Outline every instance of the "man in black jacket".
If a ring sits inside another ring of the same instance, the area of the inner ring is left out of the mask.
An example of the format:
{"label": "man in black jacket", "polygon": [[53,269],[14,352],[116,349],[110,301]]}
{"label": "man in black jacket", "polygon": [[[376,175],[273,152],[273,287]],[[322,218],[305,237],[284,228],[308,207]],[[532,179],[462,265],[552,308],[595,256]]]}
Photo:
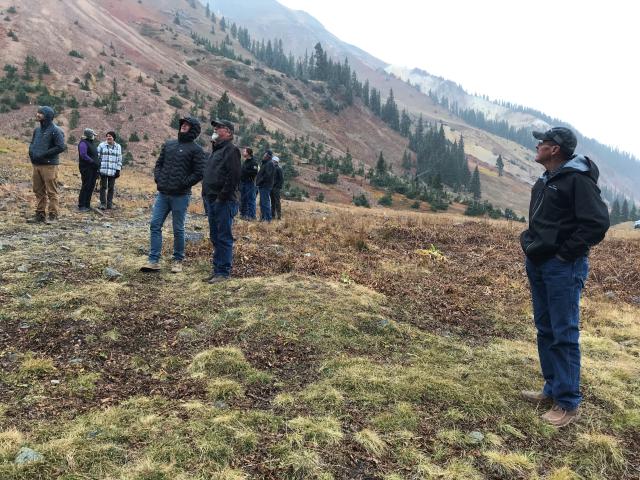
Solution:
{"label": "man in black jacket", "polygon": [[181,272],[185,246],[184,231],[187,210],[191,194],[191,187],[196,184],[202,179],[205,154],[202,148],[195,141],[200,134],[201,128],[199,121],[191,116],[180,120],[178,139],[167,141],[162,148],[154,169],[154,178],[158,192],[153,208],[150,229],[150,249],[147,264],[140,269],[145,272],[156,272],[160,270],[159,262],[162,248],[162,226],[168,214],[172,212],[173,233],[174,237],[172,273]]}
{"label": "man in black jacket", "polygon": [[59,154],[65,151],[64,134],[60,128],[53,123],[55,112],[51,107],[43,106],[38,108],[35,118],[41,126],[35,128],[29,148],[29,157],[33,167],[32,183],[37,202],[35,215],[26,221],[30,223],[46,223],[47,198],[49,203],[49,221],[55,221],[59,215],[58,184],[57,180],[58,176]]}
{"label": "man in black jacket", "polygon": [[580,392],[579,300],[588,272],[588,255],[590,248],[601,241],[609,227],[608,210],[601,198],[597,182],[599,174],[597,166],[588,157],[573,154],[578,142],[574,134],[569,128],[557,127],[544,132],[532,132],[538,141],[536,161],[544,166],[546,170],[533,186],[529,215],[529,226],[521,235],[521,245],[526,257],[526,270],[530,283],[540,362],[545,383],[542,391],[523,391],[522,395],[528,402],[548,402],[553,407],[541,417],[555,427],[563,427],[578,418],[578,407],[582,399]]}
{"label": "man in black jacket", "polygon": [[256,184],[258,188],[260,197],[260,220],[270,222],[272,218],[270,194],[274,184],[275,178],[275,167],[272,161],[273,153],[268,149],[263,156],[259,171],[256,178]]}
{"label": "man in black jacket", "polygon": [[274,184],[272,189],[270,193],[270,197],[272,210],[272,218],[280,220],[281,218],[281,201],[280,194],[283,187],[284,181],[284,177],[282,169],[279,163],[279,157],[273,155],[272,159],[275,168],[274,171]]}
{"label": "man in black jacket", "polygon": [[233,219],[238,211],[238,188],[240,183],[241,169],[240,151],[233,142],[234,128],[233,123],[223,119],[211,121],[214,128],[215,143],[206,164],[203,180],[203,194],[207,207],[210,232],[210,239],[213,245],[212,266],[212,273],[204,280],[212,284],[225,280],[230,276],[232,264],[233,250],[233,240],[232,231]]}
{"label": "man in black jacket", "polygon": [[248,220],[256,220],[256,187],[255,182],[258,171],[258,162],[254,159],[252,150],[249,146],[242,149],[242,157],[245,159],[242,165],[240,181],[240,191],[241,195],[240,212],[241,218]]}

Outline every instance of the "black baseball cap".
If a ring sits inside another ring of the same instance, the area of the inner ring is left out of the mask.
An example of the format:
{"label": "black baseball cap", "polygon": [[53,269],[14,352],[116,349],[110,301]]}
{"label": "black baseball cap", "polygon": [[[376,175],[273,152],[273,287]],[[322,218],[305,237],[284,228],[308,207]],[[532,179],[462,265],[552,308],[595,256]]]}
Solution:
{"label": "black baseball cap", "polygon": [[215,127],[221,126],[224,127],[228,128],[233,134],[234,130],[234,125],[231,121],[224,119],[215,119],[211,121],[211,125]]}
{"label": "black baseball cap", "polygon": [[577,139],[573,131],[564,127],[554,127],[545,132],[533,131],[532,133],[533,137],[541,141],[550,141],[559,145],[562,151],[569,155],[573,154],[577,145]]}

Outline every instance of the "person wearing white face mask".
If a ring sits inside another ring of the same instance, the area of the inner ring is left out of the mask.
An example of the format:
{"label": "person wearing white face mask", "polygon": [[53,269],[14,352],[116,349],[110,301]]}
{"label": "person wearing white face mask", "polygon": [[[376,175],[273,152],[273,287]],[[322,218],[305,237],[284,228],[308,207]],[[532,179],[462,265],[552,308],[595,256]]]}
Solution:
{"label": "person wearing white face mask", "polygon": [[234,129],[234,124],[228,120],[218,119],[211,122],[214,128],[213,145],[212,151],[206,163],[203,179],[203,193],[207,208],[210,232],[210,239],[213,245],[212,266],[211,274],[203,280],[212,284],[228,279],[231,273],[233,253],[233,238],[232,231],[233,219],[237,214],[239,206],[238,190],[240,182],[241,168],[240,149],[233,143]]}

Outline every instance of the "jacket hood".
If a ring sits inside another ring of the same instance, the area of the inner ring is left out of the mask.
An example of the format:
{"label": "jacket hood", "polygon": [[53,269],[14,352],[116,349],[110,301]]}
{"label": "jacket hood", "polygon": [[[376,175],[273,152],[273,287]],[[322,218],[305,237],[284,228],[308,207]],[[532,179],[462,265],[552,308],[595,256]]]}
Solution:
{"label": "jacket hood", "polygon": [[44,116],[43,124],[48,124],[52,122],[55,115],[54,109],[48,106],[42,106],[38,108],[38,112],[43,114]]}
{"label": "jacket hood", "polygon": [[201,133],[201,125],[198,119],[191,117],[186,117],[181,120],[180,125],[183,123],[187,123],[191,126],[190,131],[183,135],[179,131],[178,137],[180,141],[185,142],[195,141]]}
{"label": "jacket hood", "polygon": [[575,154],[561,167],[557,174],[574,171],[584,173],[588,172],[588,175],[597,183],[599,176],[599,170],[595,163],[585,156],[579,154]]}
{"label": "jacket hood", "polygon": [[573,172],[586,173],[597,183],[599,176],[599,170],[596,164],[586,156],[575,154],[553,173],[545,172],[540,178],[545,184],[554,177]]}

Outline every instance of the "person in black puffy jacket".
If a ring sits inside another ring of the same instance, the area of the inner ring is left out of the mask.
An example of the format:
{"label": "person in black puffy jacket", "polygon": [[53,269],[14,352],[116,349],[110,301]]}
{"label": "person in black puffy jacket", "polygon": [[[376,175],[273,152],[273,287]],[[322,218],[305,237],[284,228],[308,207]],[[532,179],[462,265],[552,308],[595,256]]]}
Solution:
{"label": "person in black puffy jacket", "polygon": [[196,118],[187,117],[180,120],[180,126],[177,140],[170,140],[165,143],[162,148],[154,169],[154,177],[158,192],[153,207],[150,229],[150,246],[148,263],[140,269],[145,272],[154,272],[160,270],[159,260],[162,248],[162,227],[167,216],[171,211],[173,228],[174,240],[172,273],[177,273],[181,271],[185,245],[184,230],[187,209],[191,194],[191,187],[202,180],[205,154],[201,146],[195,142],[201,131],[201,124]]}

